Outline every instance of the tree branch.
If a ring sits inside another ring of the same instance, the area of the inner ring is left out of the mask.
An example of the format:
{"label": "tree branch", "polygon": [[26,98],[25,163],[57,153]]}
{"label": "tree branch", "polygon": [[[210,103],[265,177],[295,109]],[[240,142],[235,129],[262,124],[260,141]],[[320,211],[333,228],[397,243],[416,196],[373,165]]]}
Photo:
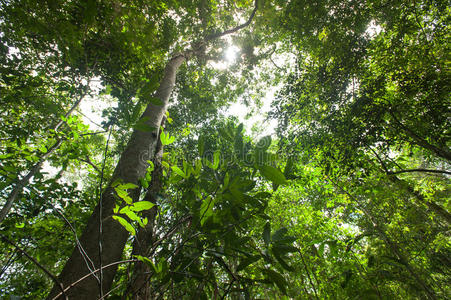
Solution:
{"label": "tree branch", "polygon": [[450,171],[442,170],[435,170],[418,168],[417,169],[413,169],[394,171],[388,171],[389,176],[390,175],[394,175],[403,173],[422,172],[431,173],[442,174],[446,174],[451,175],[451,173]]}
{"label": "tree branch", "polygon": [[215,39],[226,35],[231,34],[238,31],[243,28],[248,26],[252,21],[252,20],[254,17],[258,8],[258,0],[255,0],[255,5],[253,11],[252,11],[250,16],[246,22],[235,27],[231,29],[223,31],[223,32],[211,34],[209,35],[205,38],[205,42],[210,41]]}
{"label": "tree branch", "polygon": [[5,242],[11,245],[17,249],[18,251],[24,255],[31,261],[39,268],[48,276],[53,280],[55,284],[59,287],[61,291],[60,295],[64,295],[65,299],[69,299],[65,293],[64,287],[63,287],[62,283],[58,280],[56,276],[54,275],[49,271],[42,265],[25,251],[13,242],[8,239],[7,237],[2,234],[1,235],[1,239]]}

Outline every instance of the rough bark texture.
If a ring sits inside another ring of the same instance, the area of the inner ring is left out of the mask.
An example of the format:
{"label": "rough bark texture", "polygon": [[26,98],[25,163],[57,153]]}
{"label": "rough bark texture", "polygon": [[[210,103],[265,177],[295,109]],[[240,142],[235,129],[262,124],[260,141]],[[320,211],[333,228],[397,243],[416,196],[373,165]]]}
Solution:
{"label": "rough bark texture", "polygon": [[[132,300],[144,300],[151,299],[150,281],[149,280],[152,271],[147,264],[140,261],[135,263],[133,270],[133,275],[125,296],[130,294]],[[148,219],[148,224],[144,227],[139,229],[134,241],[132,254],[148,257],[154,240],[154,228],[155,218],[157,211],[157,206],[155,206],[151,209],[143,212],[143,216]],[[159,140],[157,147],[155,156],[153,160],[155,168],[152,174],[152,178],[150,186],[146,193],[144,200],[156,204],[156,195],[160,190],[162,186],[161,178],[162,174],[162,166],[161,164],[163,152],[163,146]]]}
{"label": "rough bark texture", "polygon": [[[118,179],[125,183],[131,183],[139,185],[139,179],[144,177],[148,165],[146,161],[151,160],[157,145],[159,127],[164,116],[169,99],[175,83],[176,73],[181,64],[186,60],[184,55],[176,55],[167,63],[161,83],[156,92],[156,97],[163,101],[163,105],[159,106],[149,104],[142,116],[146,118],[149,126],[157,129],[150,132],[135,130],[115,169],[112,179],[102,196],[102,208],[103,223],[102,246],[103,250],[102,265],[106,265],[120,260],[128,237],[128,232],[115,220],[111,218],[117,197],[110,183]],[[98,299],[100,294],[105,294],[110,290],[118,265],[103,270],[103,293],[100,293],[99,282],[94,276],[90,276],[74,286],[70,286],[80,278],[90,273],[86,263],[78,248],[75,248],[59,276],[59,280],[68,291],[66,293],[70,299]],[[80,242],[90,260],[94,263],[95,268],[99,268],[99,227],[100,223],[99,216],[99,206],[98,204],[89,220],[87,225],[80,238]],[[54,286],[47,299],[62,299],[58,288]],[[129,195],[134,201],[138,200],[140,190],[136,189]]]}

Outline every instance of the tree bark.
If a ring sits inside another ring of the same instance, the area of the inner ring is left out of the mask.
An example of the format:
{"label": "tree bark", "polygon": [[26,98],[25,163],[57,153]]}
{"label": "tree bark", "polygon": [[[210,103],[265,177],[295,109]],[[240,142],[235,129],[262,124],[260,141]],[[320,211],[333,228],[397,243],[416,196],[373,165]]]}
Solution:
{"label": "tree bark", "polygon": [[[128,294],[131,294],[131,299],[136,300],[145,300],[150,299],[151,295],[150,284],[151,270],[148,265],[138,260],[134,265],[132,277],[131,281],[123,298],[125,299]],[[139,228],[133,244],[132,254],[147,257],[150,255],[150,251],[154,241],[154,233],[155,219],[157,211],[157,206],[155,206],[151,209],[143,212],[143,216],[148,219],[148,223],[145,227]],[[161,190],[162,184],[161,180],[162,172],[162,166],[163,146],[159,140],[158,142],[155,156],[153,160],[155,168],[152,174],[150,186],[144,198],[145,201],[149,201],[156,204],[156,195]]]}
{"label": "tree bark", "polygon": [[[159,106],[149,103],[141,118],[146,118],[146,123],[156,129],[149,132],[134,130],[125,150],[122,154],[116,167],[111,180],[102,196],[103,233],[101,238],[103,246],[102,264],[106,265],[120,260],[129,233],[115,220],[111,218],[117,197],[110,183],[119,180],[125,183],[131,183],[139,185],[139,179],[144,177],[148,165],[147,160],[152,160],[157,145],[159,128],[167,107],[170,95],[174,87],[177,70],[186,59],[185,55],[175,55],[166,65],[161,83],[155,95],[164,103]],[[118,266],[116,266],[103,270],[102,283],[104,291],[100,291],[100,284],[94,276],[89,277],[69,289],[66,293],[70,299],[98,299],[99,295],[107,293],[110,289]],[[80,241],[88,257],[93,263],[95,268],[99,268],[99,227],[100,223],[99,216],[99,206],[98,204],[88,222],[87,226],[80,237]],[[60,282],[67,287],[90,272],[85,260],[79,250],[75,248],[59,277]],[[59,290],[54,286],[47,299],[60,299]],[[139,189],[133,189],[129,195],[135,202],[139,199]]]}

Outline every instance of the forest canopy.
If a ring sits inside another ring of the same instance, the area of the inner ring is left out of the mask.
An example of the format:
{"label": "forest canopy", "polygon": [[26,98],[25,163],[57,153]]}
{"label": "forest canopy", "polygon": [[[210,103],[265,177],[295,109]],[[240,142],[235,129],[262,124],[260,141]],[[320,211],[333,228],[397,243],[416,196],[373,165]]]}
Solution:
{"label": "forest canopy", "polygon": [[4,299],[447,299],[451,296],[450,178],[451,174],[450,73],[451,5],[445,0],[254,0],[53,0],[0,0],[0,297]]}

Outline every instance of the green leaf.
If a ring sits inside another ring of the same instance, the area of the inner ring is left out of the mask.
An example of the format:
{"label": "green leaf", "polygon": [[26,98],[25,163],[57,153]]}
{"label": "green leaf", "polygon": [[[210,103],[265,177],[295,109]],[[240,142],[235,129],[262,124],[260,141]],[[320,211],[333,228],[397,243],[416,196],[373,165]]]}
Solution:
{"label": "green leaf", "polygon": [[286,234],[288,230],[284,227],[280,229],[275,232],[272,236],[272,241],[275,242],[276,242],[282,239],[285,234]]}
{"label": "green leaf", "polygon": [[290,178],[291,173],[292,175],[293,167],[293,161],[291,157],[290,157],[287,162],[284,170],[284,175],[286,178]]}
{"label": "green leaf", "polygon": [[221,151],[217,150],[214,152],[213,159],[214,159],[213,164],[213,169],[215,170],[219,167],[220,159],[220,152]]}
{"label": "green leaf", "polygon": [[170,168],[170,165],[165,161],[160,162],[162,163],[163,167],[168,168]]}
{"label": "green leaf", "polygon": [[244,126],[243,123],[241,123],[237,126],[236,133],[236,134],[240,134],[243,130]]}
{"label": "green leaf", "polygon": [[256,148],[262,151],[266,151],[269,147],[271,144],[271,140],[272,142],[271,136],[268,135],[260,139],[256,146]]}
{"label": "green leaf", "polygon": [[259,166],[260,174],[261,172],[262,176],[276,184],[281,185],[283,185],[287,183],[285,176],[277,169],[273,167],[268,165],[263,165],[265,166]]}
{"label": "green leaf", "polygon": [[146,189],[149,187],[149,184],[147,180],[143,178],[140,178],[140,182],[143,188]]}
{"label": "green leaf", "polygon": [[175,141],[175,137],[174,136],[170,136],[170,134],[163,131],[161,131],[160,138],[162,145],[168,145],[174,142]]}
{"label": "green leaf", "polygon": [[270,242],[270,235],[271,231],[270,224],[271,223],[267,222],[264,227],[262,235],[263,237],[263,239],[266,245],[268,246]]}
{"label": "green leaf", "polygon": [[155,204],[151,202],[147,201],[138,201],[140,202],[136,202],[129,208],[132,210],[137,212],[151,209]]}
{"label": "green leaf", "polygon": [[214,201],[211,196],[208,196],[207,198],[203,200],[200,210],[200,218],[201,216],[200,223],[202,227],[203,225],[208,218],[213,215],[213,211]]}
{"label": "green leaf", "polygon": [[280,254],[273,252],[274,256],[281,266],[286,270],[292,272],[295,270],[293,267],[287,264]]}
{"label": "green leaf", "polygon": [[46,153],[47,151],[47,147],[46,149],[45,145],[41,145],[40,144],[39,149],[42,153]]}
{"label": "green leaf", "polygon": [[112,188],[119,186],[121,182],[121,180],[119,179],[115,179],[111,185],[111,187],[114,187]]}
{"label": "green leaf", "polygon": [[157,269],[152,261],[148,258],[143,256],[137,255],[133,255],[133,256],[147,265],[156,273],[157,273]]}
{"label": "green leaf", "polygon": [[204,153],[205,145],[205,141],[203,136],[200,136],[198,140],[198,146],[199,156],[202,157]]}
{"label": "green leaf", "polygon": [[132,183],[128,183],[124,184],[119,185],[118,189],[119,188],[124,190],[131,189],[135,189],[139,187],[139,186]]}
{"label": "green leaf", "polygon": [[112,218],[116,220],[128,231],[133,235],[136,235],[136,232],[133,226],[129,223],[123,218],[118,216],[113,216]]}
{"label": "green leaf", "polygon": [[229,184],[230,177],[228,172],[227,172],[224,178],[223,188],[224,190],[227,189],[227,188]]}
{"label": "green leaf", "polygon": [[21,229],[19,228],[24,228],[25,224],[26,223],[21,222],[23,223],[16,224],[15,227]]}
{"label": "green leaf", "polygon": [[256,256],[247,257],[241,261],[241,262],[238,266],[236,270],[238,272],[245,269],[248,266],[256,262],[262,258],[260,255],[254,255]]}
{"label": "green leaf", "polygon": [[125,190],[121,189],[118,187],[116,187],[115,190],[118,196],[122,199],[128,204],[132,204],[133,201],[131,197],[129,197],[127,192]]}
{"label": "green leaf", "polygon": [[[119,211],[119,213],[122,213],[127,215],[130,220],[134,221],[138,221],[138,222],[140,221],[140,217],[138,215],[137,216],[135,212],[131,211],[129,207],[126,207],[128,209],[124,210],[125,207]],[[125,211],[122,211],[123,210]]]}
{"label": "green leaf", "polygon": [[295,247],[290,245],[282,244],[275,244],[272,248],[274,252],[280,255],[285,255],[286,253],[297,252],[298,252],[298,248]]}
{"label": "green leaf", "polygon": [[270,280],[275,283],[282,293],[286,295],[286,291],[287,283],[284,277],[279,273],[275,271],[268,269],[262,269],[263,272],[266,273],[269,279]]}
{"label": "green leaf", "polygon": [[135,129],[144,132],[148,132],[155,131],[156,129],[156,128],[149,125],[148,123],[149,117],[143,117],[137,121],[133,127]]}
{"label": "green leaf", "polygon": [[185,179],[187,178],[186,174],[177,166],[172,166],[172,170],[178,175],[179,175]]}

